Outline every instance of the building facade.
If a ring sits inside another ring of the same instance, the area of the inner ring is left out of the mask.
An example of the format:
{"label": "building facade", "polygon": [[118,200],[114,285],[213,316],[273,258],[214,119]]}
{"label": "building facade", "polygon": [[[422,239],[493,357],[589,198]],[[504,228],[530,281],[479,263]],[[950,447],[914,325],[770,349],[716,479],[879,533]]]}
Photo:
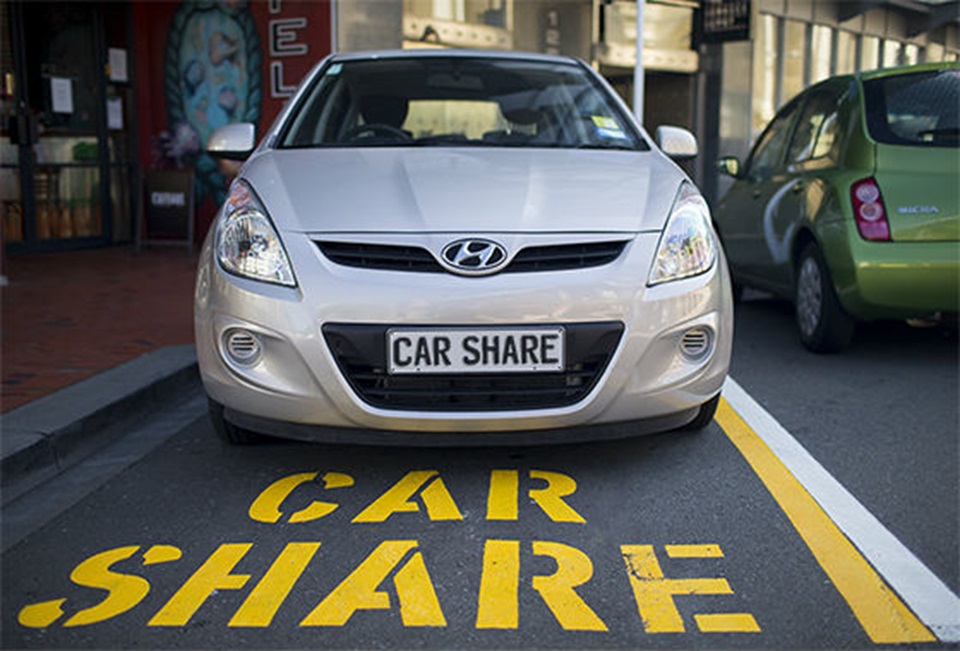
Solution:
{"label": "building facade", "polygon": [[[926,62],[957,61],[960,48],[960,6],[957,2],[925,2],[902,0],[879,2],[855,0],[752,0],[750,39],[702,46],[701,53],[706,64],[701,69],[704,103],[710,105],[710,97],[716,97],[718,106],[706,110],[704,125],[710,134],[704,158],[713,161],[720,155],[746,156],[750,146],[778,109],[805,87],[833,75]],[[702,181],[705,191],[714,198],[723,193],[729,180],[718,181],[716,175],[704,173]]]}
{"label": "building facade", "polygon": [[[0,0],[0,215],[4,249],[10,253],[102,246],[144,239],[173,242],[201,240],[227,190],[231,170],[206,154],[202,145],[216,127],[233,122],[254,122],[262,130],[272,121],[305,73],[333,49],[332,4],[325,0],[168,0],[99,2]],[[181,187],[194,188],[187,197]]]}
{"label": "building facade", "polygon": [[[194,205],[195,224],[185,237],[201,240],[226,190],[231,170],[206,155],[201,144],[215,127],[231,122],[250,121],[265,129],[308,69],[329,52],[414,47],[522,50],[579,56],[600,71],[627,101],[632,103],[638,3],[633,0],[178,0],[90,2],[35,2],[0,0],[0,215],[4,246],[9,253],[102,245],[145,238],[183,238],[182,224],[150,216],[166,208]],[[649,131],[664,123],[684,126],[697,134],[703,153],[686,168],[712,201],[726,189],[712,167],[720,155],[743,155],[776,110],[807,85],[834,74],[929,61],[957,60],[960,49],[960,3],[950,0],[644,0],[643,9],[644,124]],[[194,190],[189,200],[172,191],[146,191],[165,174],[187,177]]]}

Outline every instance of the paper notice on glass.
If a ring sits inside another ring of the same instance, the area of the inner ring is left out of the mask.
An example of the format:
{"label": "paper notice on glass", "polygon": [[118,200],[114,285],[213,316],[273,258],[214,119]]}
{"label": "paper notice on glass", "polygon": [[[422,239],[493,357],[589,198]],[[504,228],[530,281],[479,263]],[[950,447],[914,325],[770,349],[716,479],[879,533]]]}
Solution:
{"label": "paper notice on glass", "polygon": [[107,115],[108,129],[113,130],[122,130],[124,127],[123,112],[123,102],[122,98],[109,98],[107,101]]}
{"label": "paper notice on glass", "polygon": [[53,112],[60,113],[72,114],[74,110],[72,83],[71,79],[55,77],[50,77],[51,89],[51,107]]}
{"label": "paper notice on glass", "polygon": [[115,82],[128,82],[127,57],[127,50],[118,48],[109,48],[108,53],[109,75],[110,81]]}

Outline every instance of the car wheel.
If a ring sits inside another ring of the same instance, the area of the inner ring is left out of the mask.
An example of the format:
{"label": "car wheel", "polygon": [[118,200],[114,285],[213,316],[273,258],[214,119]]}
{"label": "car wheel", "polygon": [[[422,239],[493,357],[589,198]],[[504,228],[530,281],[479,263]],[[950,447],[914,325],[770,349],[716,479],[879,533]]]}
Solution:
{"label": "car wheel", "polygon": [[266,437],[256,433],[240,428],[224,419],[224,406],[208,398],[209,416],[215,431],[219,438],[225,442],[232,445],[249,445],[265,441]]}
{"label": "car wheel", "polygon": [[688,424],[680,428],[681,431],[688,431],[690,432],[699,431],[703,429],[712,422],[719,404],[721,394],[717,394],[716,396],[700,406],[697,416]]}
{"label": "car wheel", "polygon": [[802,252],[797,268],[795,302],[795,315],[801,341],[808,350],[819,353],[837,352],[845,348],[852,340],[855,322],[843,309],[836,294],[823,256],[816,244],[810,243]]}

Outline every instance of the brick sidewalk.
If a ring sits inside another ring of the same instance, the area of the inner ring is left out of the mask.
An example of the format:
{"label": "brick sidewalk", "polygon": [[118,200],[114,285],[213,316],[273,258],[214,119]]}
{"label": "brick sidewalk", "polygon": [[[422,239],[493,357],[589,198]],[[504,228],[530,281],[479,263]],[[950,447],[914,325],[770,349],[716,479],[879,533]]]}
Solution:
{"label": "brick sidewalk", "polygon": [[5,412],[164,346],[192,343],[192,299],[197,257],[181,248],[150,248],[137,253],[131,246],[7,257],[3,267],[8,284],[0,290],[1,319],[0,326],[0,367],[2,371],[2,391],[0,395],[0,412]]}

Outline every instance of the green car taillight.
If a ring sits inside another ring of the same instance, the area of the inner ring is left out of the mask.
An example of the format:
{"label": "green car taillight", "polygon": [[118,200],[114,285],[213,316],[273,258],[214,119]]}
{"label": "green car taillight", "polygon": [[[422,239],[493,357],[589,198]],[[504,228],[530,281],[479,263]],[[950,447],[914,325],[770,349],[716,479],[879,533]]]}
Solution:
{"label": "green car taillight", "polygon": [[890,241],[890,228],[879,187],[873,178],[867,178],[852,184],[851,193],[854,214],[859,233],[866,241]]}

